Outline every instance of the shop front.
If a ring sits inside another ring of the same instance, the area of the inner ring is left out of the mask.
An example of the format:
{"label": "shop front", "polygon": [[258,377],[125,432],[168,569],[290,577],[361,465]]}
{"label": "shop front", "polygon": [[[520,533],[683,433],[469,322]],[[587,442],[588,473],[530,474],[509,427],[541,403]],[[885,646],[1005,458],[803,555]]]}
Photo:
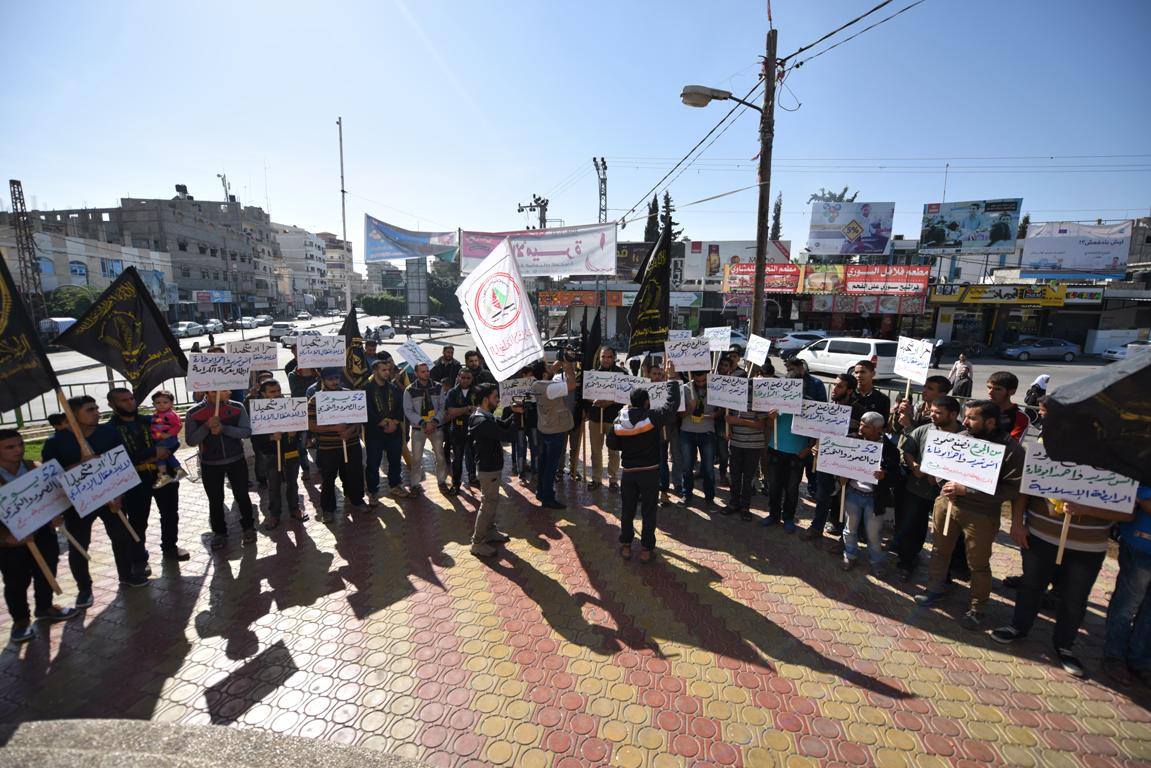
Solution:
{"label": "shop front", "polygon": [[1058,319],[1066,302],[1067,286],[1047,285],[938,285],[932,288],[929,303],[935,316],[935,336],[945,341],[994,347],[1027,336],[1058,336],[1055,330],[1057,323],[1067,323]]}

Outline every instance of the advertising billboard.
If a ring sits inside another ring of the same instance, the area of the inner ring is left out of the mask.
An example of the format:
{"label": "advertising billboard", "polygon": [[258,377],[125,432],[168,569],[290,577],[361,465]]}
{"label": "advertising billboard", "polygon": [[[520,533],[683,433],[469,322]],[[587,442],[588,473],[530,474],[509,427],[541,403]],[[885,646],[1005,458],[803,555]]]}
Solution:
{"label": "advertising billboard", "polygon": [[1125,273],[1131,241],[1132,223],[1128,221],[1117,224],[1082,224],[1075,222],[1045,222],[1030,225],[1025,239],[1020,267],[1024,277],[1039,277],[1045,273],[1056,273],[1055,278],[1066,272]]}
{"label": "advertising billboard", "polygon": [[816,202],[812,203],[808,245],[809,253],[817,255],[884,254],[891,237],[895,203],[849,202],[833,202]]}
{"label": "advertising billboard", "polygon": [[458,246],[458,231],[438,232],[415,232],[392,225],[365,214],[365,227],[364,248],[365,262],[369,263],[432,256],[449,261],[454,259]]}
{"label": "advertising billboard", "polygon": [[[735,241],[693,241],[686,243],[686,252],[684,258],[683,280],[702,280],[706,283],[720,284],[723,278],[725,265],[754,264],[756,244],[754,240],[739,240]],[[789,263],[790,241],[770,241],[766,258],[767,264]]]}
{"label": "advertising billboard", "polygon": [[1022,198],[925,204],[920,237],[920,250],[928,252],[1014,253]]}

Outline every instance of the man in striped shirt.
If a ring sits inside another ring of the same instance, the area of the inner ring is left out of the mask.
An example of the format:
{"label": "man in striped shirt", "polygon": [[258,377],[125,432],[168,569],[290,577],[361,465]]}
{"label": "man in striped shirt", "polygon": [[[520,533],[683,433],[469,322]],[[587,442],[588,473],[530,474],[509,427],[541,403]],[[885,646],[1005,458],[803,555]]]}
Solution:
{"label": "man in striped shirt", "polygon": [[764,431],[766,420],[765,415],[749,411],[735,411],[727,410],[726,415],[726,422],[728,433],[731,482],[731,504],[720,512],[726,515],[737,511],[742,519],[749,520],[753,517],[750,510],[752,491],[765,443]]}
{"label": "man in striped shirt", "polygon": [[[1033,625],[1041,605],[1043,596],[1058,567],[1060,571],[1060,586],[1056,619],[1053,635],[1054,650],[1064,670],[1073,677],[1085,677],[1084,667],[1071,650],[1086,612],[1088,599],[1108,550],[1110,528],[1114,522],[1132,520],[1132,512],[1118,512],[1021,494],[1013,504],[1011,538],[1021,547],[1023,562],[1022,583],[1018,590],[1012,624],[993,630],[991,637],[998,642],[1008,644],[1027,636]],[[1056,566],[1056,558],[1065,514],[1071,516],[1066,545],[1061,566]]]}

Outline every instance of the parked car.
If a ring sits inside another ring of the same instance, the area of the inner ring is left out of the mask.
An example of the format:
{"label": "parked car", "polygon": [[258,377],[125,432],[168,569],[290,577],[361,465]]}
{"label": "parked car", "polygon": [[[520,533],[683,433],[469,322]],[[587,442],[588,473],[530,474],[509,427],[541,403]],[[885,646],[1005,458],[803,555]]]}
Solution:
{"label": "parked car", "polygon": [[394,339],[396,335],[395,329],[389,325],[380,325],[375,330],[381,340],[387,340]]}
{"label": "parked car", "polygon": [[305,321],[310,320],[314,317],[311,314],[305,311],[301,311],[296,315],[295,320],[300,321]]}
{"label": "parked car", "polygon": [[805,347],[819,340],[827,337],[827,333],[819,330],[810,330],[808,331],[791,331],[779,336],[771,338],[773,351],[777,353],[782,359],[787,359]]}
{"label": "parked car", "polygon": [[1021,361],[1033,359],[1059,359],[1069,362],[1074,360],[1077,355],[1081,353],[1081,346],[1065,340],[1053,338],[1030,338],[1025,341],[1015,342],[1007,345],[1000,356]]}
{"label": "parked car", "polygon": [[234,321],[233,326],[238,329],[253,329],[258,327],[257,321],[254,317],[246,316],[242,316]]}
{"label": "parked car", "polygon": [[421,327],[428,328],[435,328],[439,329],[452,328],[452,324],[448,321],[440,317],[434,316],[429,316],[422,319],[420,323]]}
{"label": "parked car", "polygon": [[560,351],[569,346],[578,349],[580,348],[580,336],[557,336],[545,341],[543,345],[544,351],[544,359],[549,362],[553,362],[558,359]]}
{"label": "parked car", "polygon": [[272,322],[269,334],[269,339],[274,342],[284,337],[296,334],[296,326],[290,322],[282,321]]}
{"label": "parked car", "polygon": [[209,333],[219,333],[226,330],[224,323],[217,319],[213,318],[205,321],[202,325],[204,332]]}
{"label": "parked car", "polygon": [[806,362],[811,372],[830,374],[851,373],[859,360],[868,359],[876,364],[876,379],[890,379],[894,374],[894,365],[898,344],[893,341],[864,338],[834,337],[817,340],[798,352],[793,356]]}
{"label": "parked car", "polygon": [[287,334],[280,337],[281,347],[288,348],[294,344],[296,339],[301,336],[318,336],[323,335],[319,330],[313,329],[301,329],[303,330],[298,330],[291,334]]}
{"label": "parked car", "polygon": [[174,337],[179,338],[186,338],[204,335],[205,331],[203,327],[197,323],[189,321],[182,321],[171,325],[170,329]]}
{"label": "parked car", "polygon": [[1135,340],[1121,346],[1109,348],[1102,353],[1101,357],[1106,360],[1113,361],[1117,361],[1125,359],[1130,352],[1151,350],[1151,340]]}
{"label": "parked car", "polygon": [[270,326],[274,323],[274,318],[270,315],[264,314],[255,316],[255,320],[258,326],[263,327]]}

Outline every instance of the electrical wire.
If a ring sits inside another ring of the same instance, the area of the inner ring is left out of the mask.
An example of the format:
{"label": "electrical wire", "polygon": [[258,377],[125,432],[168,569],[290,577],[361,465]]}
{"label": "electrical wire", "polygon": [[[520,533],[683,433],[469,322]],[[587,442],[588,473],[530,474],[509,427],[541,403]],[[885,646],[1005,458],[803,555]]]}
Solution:
{"label": "electrical wire", "polygon": [[890,4],[894,0],[884,0],[868,11],[858,16],[819,38],[814,42],[800,48],[791,54],[779,60],[781,64],[794,57],[814,47],[843,30],[855,24],[875,12]]}
{"label": "electrical wire", "polygon": [[[915,1],[891,15],[880,20],[859,31],[804,59],[798,61],[787,69],[789,71],[800,67],[812,60],[826,53],[880,25],[895,18],[927,0],[915,0]],[[792,54],[788,59],[797,54]]]}

